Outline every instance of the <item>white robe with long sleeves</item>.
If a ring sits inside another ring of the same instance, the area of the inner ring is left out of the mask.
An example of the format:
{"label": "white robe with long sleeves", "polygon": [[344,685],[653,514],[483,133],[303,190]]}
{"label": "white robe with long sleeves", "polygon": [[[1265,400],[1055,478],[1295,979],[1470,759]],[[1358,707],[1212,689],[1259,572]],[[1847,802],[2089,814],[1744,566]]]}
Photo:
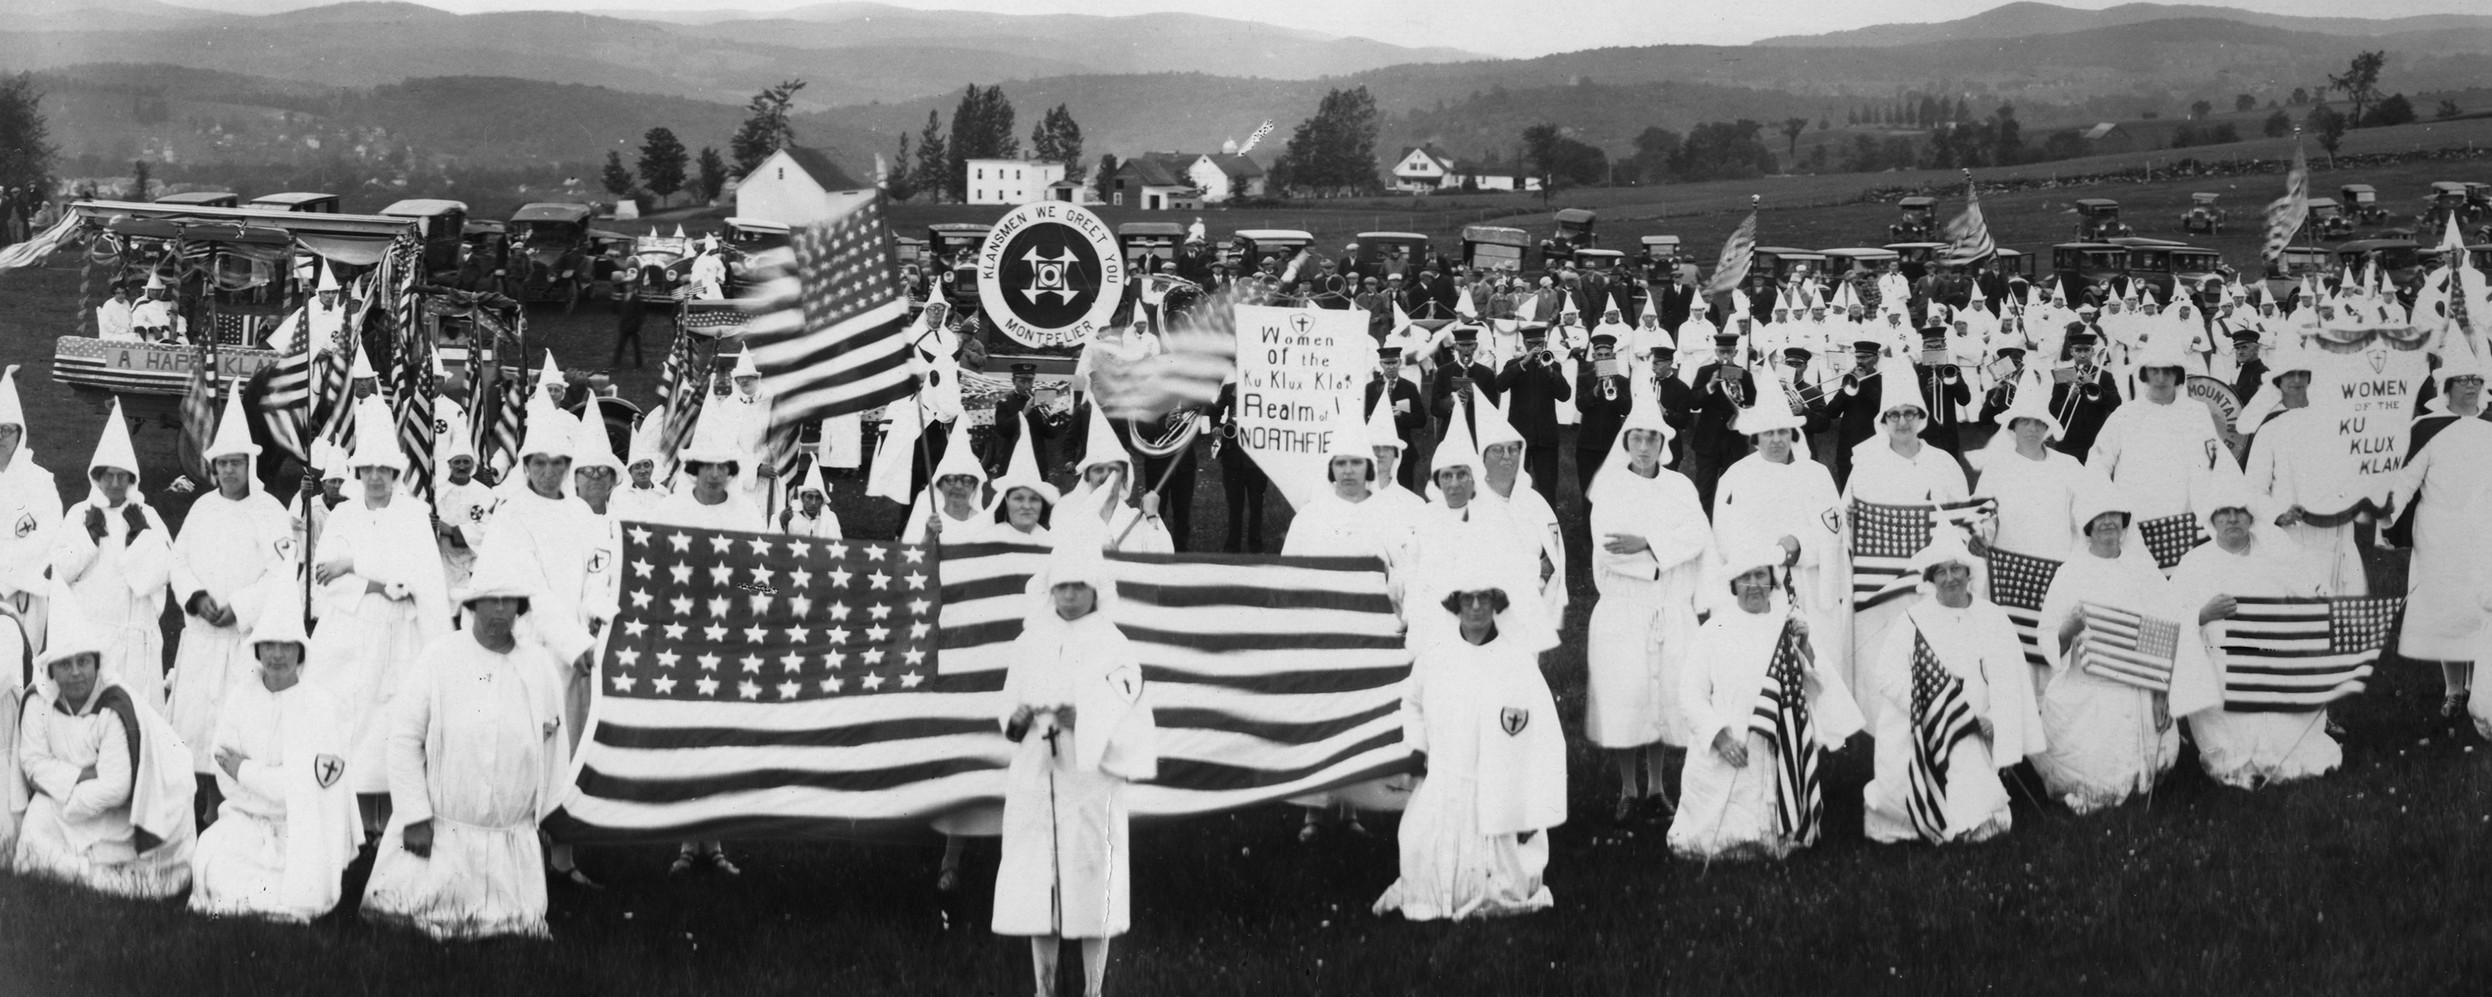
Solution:
{"label": "white robe with long sleeves", "polygon": [[[2041,644],[2052,667],[2040,703],[2048,749],[2032,759],[2047,791],[2081,814],[2119,804],[2147,792],[2176,761],[2179,747],[2178,720],[2194,712],[2220,706],[2220,695],[2193,626],[2195,607],[2182,607],[2150,558],[2127,556],[2106,560],[2078,546],[2056,572],[2040,613]],[[2181,624],[2167,712],[2175,724],[2157,732],[2152,692],[2087,673],[2077,663],[2076,643],[2063,655],[2056,635],[2062,622],[2080,613],[2086,601]]]}
{"label": "white robe with long sleeves", "polygon": [[[398,495],[384,508],[374,509],[358,496],[334,508],[312,559],[315,565],[346,560],[351,570],[314,590],[314,603],[319,619],[307,657],[321,666],[307,672],[304,680],[324,686],[344,707],[351,740],[346,779],[357,794],[388,792],[385,746],[390,703],[401,687],[403,673],[430,642],[451,629],[448,596],[427,507],[410,496]],[[372,582],[403,587],[407,597],[399,600],[368,588]]]}
{"label": "white robe with long sleeves", "polygon": [[38,647],[44,641],[51,589],[46,574],[54,526],[61,518],[62,506],[53,475],[35,462],[33,453],[21,445],[5,470],[0,470],[0,599],[9,599],[21,593],[27,596],[29,605],[24,624],[26,634]]}
{"label": "white robe with long sleeves", "polygon": [[[2268,507],[2261,511],[2262,527],[2272,523],[2275,515],[2297,506],[2315,515],[2341,512],[2364,497],[2355,464],[2329,418],[2308,407],[2286,410],[2260,428],[2252,440],[2243,474],[2252,490],[2268,498]],[[2305,521],[2279,528],[2292,547],[2272,552],[2280,556],[2291,554],[2322,574],[2332,595],[2363,595],[2368,585],[2355,535],[2354,523],[2350,520],[2331,527]]]}
{"label": "white robe with long sleeves", "polygon": [[[256,658],[245,641],[248,625],[273,591],[286,601],[282,590],[299,584],[293,517],[272,498],[256,489],[237,502],[211,490],[195,500],[171,549],[170,579],[173,596],[183,604],[185,624],[176,653],[169,715],[176,730],[192,748],[196,773],[214,773],[212,736],[217,729],[219,711],[231,687],[256,673]],[[236,622],[221,627],[189,612],[188,601],[198,592],[236,612]]]}
{"label": "white robe with long sleeves", "polygon": [[[1842,559],[1842,499],[1826,466],[1796,453],[1789,464],[1777,464],[1753,453],[1732,464],[1716,485],[1713,519],[1714,548],[1721,552],[1743,551],[1778,543],[1784,535],[1796,539],[1800,548],[1797,561],[1788,568],[1797,608],[1823,638],[1815,642],[1820,662],[1848,673],[1846,641],[1834,639],[1845,631],[1840,627],[1846,582],[1838,568]],[[1699,610],[1728,609],[1731,599],[1725,578],[1722,585],[1709,585],[1699,592]]]}
{"label": "white robe with long sleeves", "polygon": [[[2203,770],[2219,783],[2246,789],[2325,774],[2342,764],[2342,748],[2325,730],[2325,711],[2257,712],[2211,709],[2192,715],[2188,720]],[[2200,610],[2217,596],[2306,598],[2331,594],[2323,569],[2269,529],[2254,530],[2249,550],[2235,555],[2212,541],[2192,551],[2176,566],[2171,582],[2177,604],[2196,622]],[[2222,649],[2233,622],[2221,619],[2198,625],[2219,689],[2227,679],[2228,658]]]}
{"label": "white robe with long sleeves", "polygon": [[1040,716],[1017,745],[1007,773],[1002,827],[1003,851],[997,874],[992,930],[1000,935],[1106,938],[1126,933],[1131,923],[1131,851],[1123,786],[1157,775],[1157,732],[1139,662],[1126,638],[1101,611],[1067,622],[1035,598],[1037,606],[1014,645],[998,717],[1006,727],[1021,705],[1041,709],[1073,705],[1076,723],[1071,730],[1056,730],[1052,717]]}
{"label": "white robe with long sleeves", "polygon": [[760,532],[764,527],[764,517],[760,510],[730,487],[724,500],[714,505],[702,503],[693,490],[687,489],[670,496],[649,514],[649,522],[692,528]]}
{"label": "white robe with long sleeves", "polygon": [[1997,528],[1991,542],[1999,548],[2032,556],[2057,559],[2081,540],[2084,524],[2076,522],[2078,495],[2102,480],[2099,474],[2071,456],[2046,446],[2042,460],[2029,459],[2009,448],[1987,449],[1968,455],[1980,474],[1974,493],[1997,501]]}
{"label": "white robe with long sleeves", "polygon": [[340,902],[344,869],[354,859],[363,837],[351,790],[342,777],[348,737],[339,721],[344,709],[320,687],[302,683],[273,694],[253,675],[235,685],[213,735],[212,746],[231,749],[244,756],[233,775],[217,769],[217,780],[223,795],[215,823],[200,833],[193,859],[192,912],[213,915],[248,915],[305,922],[327,913]]}
{"label": "white robe with long sleeves", "polygon": [[2200,500],[2217,477],[2237,476],[2240,468],[2217,435],[2208,409],[2201,401],[2182,395],[2169,404],[2157,404],[2141,396],[2112,411],[2094,442],[2085,465],[2107,476],[2133,505],[2131,511],[2137,520],[2158,519],[2186,512],[2204,513]]}
{"label": "white robe with long sleeves", "polygon": [[[1780,776],[1772,737],[1756,729],[1756,712],[1774,654],[1790,612],[1778,604],[1761,613],[1750,613],[1732,605],[1715,614],[1698,630],[1690,666],[1682,676],[1681,699],[1692,722],[1678,811],[1667,835],[1672,852],[1684,858],[1740,857],[1755,854],[1778,858],[1803,844],[1785,833],[1776,801]],[[1809,702],[1818,748],[1837,749],[1863,725],[1849,690],[1832,669],[1815,668],[1821,686]],[[1714,739],[1726,729],[1744,735],[1748,763],[1736,768],[1713,750]]]}
{"label": "white robe with long sleeves", "polygon": [[[414,663],[388,715],[386,771],[393,808],[361,906],[368,919],[411,926],[437,939],[468,939],[505,935],[548,937],[546,884],[536,825],[560,803],[567,766],[559,691],[552,680],[558,664],[543,647],[521,641],[508,653],[491,652],[465,631],[437,639]],[[418,857],[404,847],[406,827],[429,820],[434,838],[429,857]]]}
{"label": "white robe with long sleeves", "polygon": [[1914,736],[1914,658],[1917,640],[1926,641],[1940,664],[1963,684],[1962,696],[1973,720],[1988,718],[1994,726],[1991,736],[1976,733],[1955,743],[1948,757],[1944,789],[1945,841],[1979,842],[2008,831],[2012,823],[2009,795],[1999,773],[2047,747],[2032,678],[2012,624],[2001,607],[1977,597],[1962,609],[1943,606],[1933,596],[1920,599],[1891,631],[1878,659],[1867,666],[1863,696],[1881,701],[1875,733],[1875,777],[1864,789],[1864,832],[1870,840],[1889,843],[1919,839],[1909,814],[1910,770]]}
{"label": "white robe with long sleeves", "polygon": [[[1685,747],[1689,722],[1676,696],[1697,626],[1697,594],[1715,543],[1694,487],[1684,476],[1663,466],[1652,479],[1637,475],[1621,456],[1613,454],[1618,463],[1603,468],[1595,482],[1590,521],[1594,581],[1599,594],[1587,627],[1586,737],[1603,748],[1633,748],[1657,743]],[[1628,555],[1611,553],[1605,546],[1612,533],[1642,536],[1648,548]]]}
{"label": "white robe with long sleeves", "polygon": [[1476,646],[1449,632],[1423,645],[1404,694],[1404,738],[1414,752],[1425,753],[1428,767],[1399,828],[1399,878],[1372,905],[1375,913],[1398,910],[1409,920],[1457,919],[1523,913],[1548,908],[1554,900],[1542,877],[1550,854],[1547,830],[1567,820],[1565,745],[1554,700],[1538,666],[1538,650],[1524,633],[1503,632]]}
{"label": "white robe with long sleeves", "polygon": [[[196,841],[190,809],[195,788],[187,748],[153,709],[108,675],[100,677],[85,703],[62,709],[57,688],[47,679],[24,702],[17,746],[17,766],[5,795],[9,809],[23,812],[10,866],[18,872],[53,877],[110,894],[151,899],[175,896],[189,885],[190,857]],[[82,779],[82,771],[91,767],[95,775]]]}
{"label": "white robe with long sleeves", "polygon": [[592,568],[610,572],[620,550],[609,547],[611,530],[586,504],[572,497],[548,498],[523,485],[503,495],[487,527],[483,546],[532,569],[535,593],[522,627],[531,630],[564,666],[595,645],[588,626],[594,617]]}
{"label": "white robe with long sleeves", "polygon": [[1924,443],[1917,454],[1909,459],[1896,452],[1883,434],[1854,447],[1854,465],[1846,486],[1846,499],[1889,505],[1948,502],[1969,498],[1970,491],[1964,470],[1954,455]]}
{"label": "white robe with long sleeves", "polygon": [[[1475,496],[1475,501],[1503,506],[1517,531],[1518,542],[1539,553],[1533,565],[1534,590],[1540,594],[1544,618],[1554,621],[1562,619],[1569,599],[1566,584],[1567,558],[1563,536],[1555,511],[1531,484],[1527,472],[1518,472],[1511,495],[1500,495],[1483,481]],[[1540,573],[1543,562],[1550,571],[1544,579]]]}
{"label": "white robe with long sleeves", "polygon": [[[100,494],[70,506],[53,528],[50,548],[52,625],[56,634],[72,620],[103,643],[102,671],[117,676],[140,701],[160,714],[165,710],[163,644],[159,621],[172,564],[170,536],[156,510],[140,501],[134,488],[123,506],[106,508]],[[106,532],[100,541],[90,537],[85,521],[89,508],[102,508]],[[126,509],[139,508],[149,528],[133,534],[126,523]]]}
{"label": "white robe with long sleeves", "polygon": [[[2487,621],[2492,619],[2492,540],[2492,448],[2492,422],[2463,417],[2441,430],[2397,472],[2394,500],[2399,510],[2413,504],[2413,551],[2404,621],[2396,640],[2401,656],[2423,660],[2472,662],[2486,655]],[[2479,699],[2492,704],[2492,689]]]}

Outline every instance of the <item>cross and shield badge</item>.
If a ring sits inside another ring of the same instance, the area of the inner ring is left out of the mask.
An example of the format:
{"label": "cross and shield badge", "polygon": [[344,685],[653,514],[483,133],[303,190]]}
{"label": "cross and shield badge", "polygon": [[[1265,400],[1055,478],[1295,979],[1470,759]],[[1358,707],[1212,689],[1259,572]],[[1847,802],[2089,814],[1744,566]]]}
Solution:
{"label": "cross and shield badge", "polygon": [[1137,702],[1144,683],[1140,670],[1131,664],[1114,669],[1105,675],[1105,680],[1114,691],[1128,703]]}
{"label": "cross and shield badge", "polygon": [[38,528],[38,522],[28,513],[22,513],[13,528],[16,538],[24,538],[33,534]]}
{"label": "cross and shield badge", "polygon": [[592,552],[588,566],[587,571],[593,574],[605,572],[611,563],[612,556],[610,550],[603,548],[598,548]]}
{"label": "cross and shield badge", "polygon": [[1530,718],[1528,709],[1512,707],[1505,707],[1500,710],[1501,727],[1510,736],[1518,736],[1527,727]]}
{"label": "cross and shield badge", "polygon": [[331,787],[340,779],[345,767],[345,762],[340,756],[323,753],[315,756],[312,767],[318,787],[325,789]]}

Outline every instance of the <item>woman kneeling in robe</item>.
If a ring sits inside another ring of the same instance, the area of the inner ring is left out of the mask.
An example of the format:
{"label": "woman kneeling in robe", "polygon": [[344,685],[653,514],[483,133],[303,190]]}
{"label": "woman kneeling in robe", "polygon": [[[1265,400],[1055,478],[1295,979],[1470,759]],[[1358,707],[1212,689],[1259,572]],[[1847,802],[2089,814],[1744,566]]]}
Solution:
{"label": "woman kneeling in robe", "polygon": [[215,823],[201,833],[192,863],[194,888],[188,905],[195,912],[212,915],[252,915],[287,921],[308,921],[328,913],[341,899],[343,871],[356,855],[362,838],[354,796],[343,778],[349,741],[341,722],[345,709],[323,686],[302,684],[307,644],[299,609],[282,601],[265,609],[248,642],[260,665],[256,676],[231,686],[210,743],[222,797]]}
{"label": "woman kneeling in robe", "polygon": [[1860,712],[1838,674],[1817,666],[1807,624],[1791,611],[1776,582],[1788,551],[1776,543],[1733,552],[1723,568],[1736,603],[1716,611],[1698,631],[1680,692],[1693,734],[1682,778],[1681,802],[1667,839],[1674,854],[1690,859],[1781,857],[1818,839],[1823,811],[1819,777],[1826,755],[1863,727]]}
{"label": "woman kneeling in robe", "polygon": [[[2312,598],[2328,594],[2329,582],[2323,562],[2310,559],[2284,534],[2260,526],[2274,517],[2260,514],[2258,499],[2239,482],[2220,482],[2208,501],[2215,540],[2190,552],[2177,564],[2171,583],[2180,608],[2195,610],[2191,619],[2206,639],[2208,661],[2221,685],[2273,688],[2274,680],[2246,672],[2236,674],[2224,648],[2239,612],[2239,597]],[[2313,705],[2297,708],[2277,702],[2252,702],[2199,712],[2189,720],[2203,770],[2221,784],[2246,789],[2325,774],[2342,764],[2342,747],[2327,733],[2324,707]]]}
{"label": "woman kneeling in robe", "polygon": [[195,840],[190,752],[163,718],[127,690],[117,676],[102,673],[102,644],[56,618],[51,647],[42,657],[37,687],[22,706],[18,745],[19,777],[7,780],[8,808],[22,815],[11,865],[19,872],[53,877],[115,895],[154,899],[175,896],[189,884],[190,858]]}
{"label": "woman kneeling in robe", "polygon": [[1865,691],[1881,703],[1876,728],[1876,778],[1864,789],[1864,833],[1873,841],[1981,842],[2011,827],[2010,799],[1999,773],[2045,748],[2042,725],[2022,647],[2003,608],[1976,595],[1977,559],[1952,532],[1942,531],[1912,560],[1926,593],[1890,631],[1878,658],[1868,666]]}
{"label": "woman kneeling in robe", "polygon": [[1002,731],[1017,744],[1007,774],[992,929],[998,934],[1029,937],[1038,992],[1054,993],[1061,939],[1081,939],[1085,993],[1101,993],[1110,939],[1130,929],[1130,850],[1124,785],[1156,777],[1156,729],[1137,656],[1111,617],[1115,583],[1100,551],[1088,543],[1059,547],[1029,585],[1036,602],[1013,649],[1003,696]]}
{"label": "woman kneeling in robe", "polygon": [[1455,619],[1451,627],[1414,628],[1423,638],[1404,697],[1404,736],[1420,760],[1425,777],[1412,795],[1399,830],[1399,879],[1372,905],[1375,913],[1398,910],[1411,921],[1528,913],[1551,906],[1552,895],[1542,881],[1549,854],[1547,829],[1563,824],[1567,815],[1565,746],[1552,696],[1538,666],[1538,655],[1556,643],[1556,635],[1537,621],[1539,604],[1519,608],[1508,590],[1516,578],[1483,565],[1456,580],[1439,605]]}

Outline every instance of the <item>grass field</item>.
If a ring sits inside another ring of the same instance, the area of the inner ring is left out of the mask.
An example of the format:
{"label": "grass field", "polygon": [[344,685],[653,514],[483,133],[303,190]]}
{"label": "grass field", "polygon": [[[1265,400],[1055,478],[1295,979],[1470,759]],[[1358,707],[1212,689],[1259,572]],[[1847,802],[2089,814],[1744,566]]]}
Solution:
{"label": "grass field", "polygon": [[[2492,748],[2425,718],[2439,697],[2436,673],[2399,661],[2339,715],[2352,730],[2344,771],[2318,782],[2252,794],[2218,788],[2196,773],[2191,755],[2152,800],[2086,819],[2020,797],[2013,834],[1964,852],[1870,846],[1860,838],[1859,786],[1868,778],[1868,741],[1858,739],[1830,771],[1828,842],[1783,864],[1698,866],[1669,858],[1659,823],[1614,827],[1606,820],[1608,773],[1580,743],[1569,759],[1574,820],[1553,834],[1553,912],[1481,925],[1417,926],[1370,916],[1366,907],[1396,875],[1391,819],[1373,821],[1375,836],[1296,843],[1297,812],[1280,807],[1136,829],[1135,932],[1118,942],[1109,984],[1115,994],[1818,993],[2482,993],[2492,962]],[[1025,946],[986,932],[995,846],[973,847],[964,889],[948,897],[930,889],[941,844],[931,836],[916,842],[755,843],[735,847],[746,874],[737,880],[667,878],[665,846],[588,851],[582,862],[610,891],[554,894],[553,942],[440,946],[345,919],[296,929],[194,919],[174,904],[124,902],[0,874],[0,994],[443,993],[469,997],[561,993],[1027,994]],[[74,497],[107,400],[48,380],[50,341],[70,324],[76,271],[54,268],[0,274],[0,363],[20,363],[32,444]],[[1823,246],[1862,241],[1892,209],[1860,206],[1766,215],[1764,241]],[[1591,599],[1578,520],[1569,574],[1579,595],[1549,672],[1571,731],[1583,705],[1583,627]],[[598,365],[609,347],[609,316],[591,308],[571,317],[538,312],[530,336],[573,366]],[[2067,223],[2048,197],[1985,201],[2002,243],[2033,247]],[[136,443],[151,494],[173,475],[172,399],[145,399]],[[899,512],[840,481],[836,500],[853,535],[890,535]],[[1706,254],[1735,220],[1745,193],[1684,191],[1733,200],[1678,229]],[[2088,190],[2126,199],[2143,222],[2186,200],[2186,183]],[[1207,462],[1198,486],[1197,544],[1213,540],[1221,523],[1216,467]],[[2439,177],[2419,168],[2346,178],[2402,192]],[[616,371],[628,395],[647,396],[655,370]],[[176,524],[187,499],[157,495],[158,507]],[[2273,194],[2242,192],[2239,209]]]}

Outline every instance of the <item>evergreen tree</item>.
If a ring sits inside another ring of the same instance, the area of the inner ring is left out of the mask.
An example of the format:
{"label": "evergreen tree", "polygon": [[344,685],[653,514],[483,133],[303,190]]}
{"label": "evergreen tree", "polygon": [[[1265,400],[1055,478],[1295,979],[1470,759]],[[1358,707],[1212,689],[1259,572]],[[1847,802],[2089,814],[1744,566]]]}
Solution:
{"label": "evergreen tree", "polygon": [[1020,151],[1019,140],[1015,131],[1015,112],[999,85],[982,89],[971,83],[966,88],[952,120],[948,152],[946,183],[956,200],[965,200],[967,195],[966,161],[972,159],[1005,159],[1018,157]]}
{"label": "evergreen tree", "polygon": [[684,188],[690,156],[687,149],[670,130],[664,127],[655,127],[646,132],[636,166],[643,185],[662,200]]}
{"label": "evergreen tree", "polygon": [[1114,154],[1103,153],[1099,158],[1096,176],[1097,195],[1102,202],[1111,202],[1114,192],[1115,178],[1122,166]]}
{"label": "evergreen tree", "polygon": [[748,104],[748,116],[731,140],[730,149],[738,174],[748,174],[773,153],[784,146],[794,144],[795,138],[789,120],[793,94],[807,86],[804,80],[789,80],[757,93]]}
{"label": "evergreen tree", "polygon": [[[55,185],[52,167],[58,151],[48,140],[48,123],[40,107],[43,94],[36,89],[31,73],[20,73],[11,77],[0,77],[0,187],[38,191],[48,198]],[[145,199],[145,174],[142,163],[133,166],[140,180],[139,199]]]}
{"label": "evergreen tree", "polygon": [[904,133],[899,136],[897,148],[882,186],[890,198],[905,202],[917,193],[917,182],[911,171],[911,162],[909,136]]}
{"label": "evergreen tree", "polygon": [[697,195],[703,204],[714,202],[722,193],[729,177],[726,164],[714,147],[705,147],[700,151],[697,161],[697,176],[694,182]]}
{"label": "evergreen tree", "polygon": [[1030,136],[1034,156],[1041,160],[1059,162],[1066,166],[1066,180],[1079,183],[1085,175],[1086,165],[1082,160],[1083,144],[1081,130],[1070,114],[1067,106],[1061,104],[1046,111]]}
{"label": "evergreen tree", "polygon": [[951,189],[946,172],[950,167],[948,144],[937,112],[929,110],[927,122],[919,137],[916,165],[912,173],[912,180],[919,190],[939,200],[943,193]]}
{"label": "evergreen tree", "polygon": [[620,151],[610,150],[601,177],[604,188],[611,194],[618,198],[629,197],[633,191],[634,181],[632,173],[623,162]]}
{"label": "evergreen tree", "polygon": [[1330,194],[1370,190],[1378,186],[1374,147],[1380,120],[1373,95],[1363,86],[1349,90],[1332,89],[1322,100],[1315,115],[1299,124],[1272,170],[1272,184],[1279,189],[1303,189]]}

